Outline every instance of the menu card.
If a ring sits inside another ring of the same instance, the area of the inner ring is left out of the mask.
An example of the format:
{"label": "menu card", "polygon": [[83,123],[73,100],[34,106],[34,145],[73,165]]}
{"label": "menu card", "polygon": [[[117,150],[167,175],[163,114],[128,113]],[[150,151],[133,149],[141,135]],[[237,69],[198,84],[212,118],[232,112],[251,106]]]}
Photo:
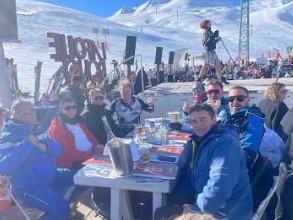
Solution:
{"label": "menu card", "polygon": [[173,164],[169,164],[153,162],[149,162],[147,163],[139,163],[135,168],[132,174],[132,175],[137,176],[149,177],[165,179],[173,180],[176,179],[178,168],[177,166]]}
{"label": "menu card", "polygon": [[97,155],[99,156],[95,156],[91,158],[90,158],[83,162],[84,165],[91,164],[96,165],[111,166],[112,166],[112,163],[109,155]]}
{"label": "menu card", "polygon": [[192,135],[188,133],[176,132],[167,132],[166,134],[166,138],[170,140],[179,140],[186,141],[190,140],[190,135]]}

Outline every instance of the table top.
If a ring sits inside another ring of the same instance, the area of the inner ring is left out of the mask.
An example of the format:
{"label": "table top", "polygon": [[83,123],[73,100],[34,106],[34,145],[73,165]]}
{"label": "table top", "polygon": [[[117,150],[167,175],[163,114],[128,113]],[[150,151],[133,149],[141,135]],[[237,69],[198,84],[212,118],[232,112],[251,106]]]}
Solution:
{"label": "table top", "polygon": [[[74,179],[75,184],[80,185],[92,186],[107,187],[128,190],[132,190],[152,192],[166,193],[170,192],[174,185],[175,186],[177,169],[176,162],[174,163],[158,161],[154,162],[149,162],[149,166],[144,169],[142,165],[142,171],[137,172],[139,173],[134,172],[134,175],[123,176],[119,176],[115,175],[115,170],[111,164],[104,164],[100,162],[100,158],[96,162],[86,163],[85,161],[85,166],[75,174]],[[150,149],[150,153],[154,153],[158,154],[160,152],[165,156],[169,156],[173,153],[173,148],[176,149],[175,156],[179,157],[182,151],[178,152],[178,148],[182,147],[187,140],[185,136],[184,141],[178,139],[179,143],[176,143],[176,136],[169,140],[169,145],[160,146],[156,146],[156,148],[163,147],[162,151],[151,152],[152,147],[148,149]],[[163,162],[164,166],[160,166]],[[137,164],[136,163],[134,167],[135,169]],[[150,147],[153,146],[149,143]],[[100,157],[98,156],[96,159]]]}
{"label": "table top", "polygon": [[155,178],[129,176],[118,177],[113,174],[113,168],[110,166],[101,166],[90,164],[85,166],[74,175],[74,180],[75,184],[80,185],[92,186],[107,187],[123,189],[128,190],[136,190],[141,191],[154,192],[167,193],[171,191],[174,181]]}

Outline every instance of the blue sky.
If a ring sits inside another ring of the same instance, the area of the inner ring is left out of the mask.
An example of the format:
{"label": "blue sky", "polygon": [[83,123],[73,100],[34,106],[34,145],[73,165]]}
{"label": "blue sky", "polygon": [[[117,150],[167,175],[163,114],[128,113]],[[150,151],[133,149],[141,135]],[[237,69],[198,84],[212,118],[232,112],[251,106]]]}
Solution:
{"label": "blue sky", "polygon": [[[134,7],[139,5],[145,2],[147,2],[147,0],[39,0],[37,1],[47,2],[52,4],[66,7],[86,12],[102,17],[108,17],[112,15],[121,8],[124,7]],[[239,5],[241,0],[230,0],[233,2],[239,2]]]}
{"label": "blue sky", "polygon": [[134,7],[139,5],[147,1],[148,0],[39,0],[37,1],[47,2],[52,4],[66,7],[86,12],[102,17],[107,17],[112,15],[121,8],[126,6],[129,7]]}

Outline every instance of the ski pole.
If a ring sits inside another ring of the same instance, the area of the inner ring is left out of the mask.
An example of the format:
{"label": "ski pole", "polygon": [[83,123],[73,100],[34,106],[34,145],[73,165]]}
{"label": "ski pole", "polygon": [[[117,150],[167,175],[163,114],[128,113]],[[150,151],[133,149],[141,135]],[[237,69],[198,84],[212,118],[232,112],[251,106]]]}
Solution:
{"label": "ski pole", "polygon": [[224,43],[222,39],[220,40],[224,48],[229,56],[233,63],[235,63],[235,62],[232,57],[230,53]]}

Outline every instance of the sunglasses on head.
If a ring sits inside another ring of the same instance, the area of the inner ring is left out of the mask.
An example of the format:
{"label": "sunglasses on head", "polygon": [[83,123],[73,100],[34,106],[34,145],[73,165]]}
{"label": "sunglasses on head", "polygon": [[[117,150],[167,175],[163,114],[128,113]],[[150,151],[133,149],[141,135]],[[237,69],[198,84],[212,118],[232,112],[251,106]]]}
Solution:
{"label": "sunglasses on head", "polygon": [[77,108],[77,106],[75,105],[71,105],[73,106],[67,106],[62,108],[67,111],[72,110],[76,110]]}
{"label": "sunglasses on head", "polygon": [[204,91],[204,88],[200,87],[196,87],[191,89],[193,90],[191,91],[195,92],[195,91],[199,92]]}
{"label": "sunglasses on head", "polygon": [[214,93],[216,95],[220,94],[221,91],[218,89],[212,89],[210,90],[205,91],[207,92],[205,93],[210,94]]}
{"label": "sunglasses on head", "polygon": [[235,98],[238,102],[243,102],[247,97],[248,96],[240,95],[238,96],[232,96],[228,97],[228,102],[234,102]]}

